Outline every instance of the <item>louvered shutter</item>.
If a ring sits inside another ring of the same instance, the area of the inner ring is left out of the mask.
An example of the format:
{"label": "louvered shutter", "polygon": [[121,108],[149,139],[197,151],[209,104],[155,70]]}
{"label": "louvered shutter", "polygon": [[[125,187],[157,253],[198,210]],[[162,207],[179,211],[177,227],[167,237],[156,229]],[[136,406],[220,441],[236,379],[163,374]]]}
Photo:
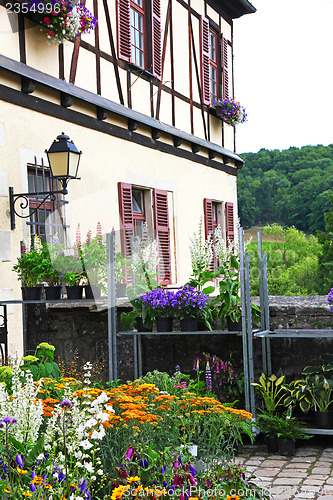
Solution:
{"label": "louvered shutter", "polygon": [[118,184],[119,206],[121,222],[121,239],[122,251],[124,255],[127,260],[131,260],[131,238],[134,234],[133,212],[132,203],[132,188],[131,184],[123,183],[119,182]]}
{"label": "louvered shutter", "polygon": [[226,38],[222,35],[221,34],[222,55],[222,76],[223,80],[222,84],[223,92],[223,98],[229,98],[229,86],[228,65],[228,43]]}
{"label": "louvered shutter", "polygon": [[213,217],[212,200],[210,199],[204,198],[204,213],[205,233],[205,238],[207,239],[209,235],[213,236]]}
{"label": "louvered shutter", "polygon": [[170,239],[169,217],[168,210],[168,196],[167,191],[155,189],[154,192],[154,211],[155,223],[156,237],[158,245],[159,259],[160,259],[158,271],[159,279],[164,284],[171,284],[171,262]]}
{"label": "louvered shutter", "polygon": [[152,20],[152,72],[158,79],[162,79],[162,65],[161,42],[161,0],[152,0],[151,2],[152,10],[151,14]]}
{"label": "louvered shutter", "polygon": [[[210,235],[213,241],[214,236],[213,223],[213,209],[212,200],[210,199],[204,198],[204,213],[205,235],[206,240]],[[214,254],[212,260],[210,264],[209,270],[213,271],[214,269],[214,265],[215,259]]]}
{"label": "louvered shutter", "polygon": [[202,98],[203,104],[210,105],[210,69],[209,36],[209,22],[207,18],[200,16],[200,24],[201,58],[201,76],[202,94]]}
{"label": "louvered shutter", "polygon": [[118,54],[119,58],[129,62],[131,59],[131,36],[130,13],[130,0],[117,0],[117,22],[118,44]]}
{"label": "louvered shutter", "polygon": [[225,207],[226,228],[226,236],[227,240],[234,241],[234,204],[229,202],[226,202]]}

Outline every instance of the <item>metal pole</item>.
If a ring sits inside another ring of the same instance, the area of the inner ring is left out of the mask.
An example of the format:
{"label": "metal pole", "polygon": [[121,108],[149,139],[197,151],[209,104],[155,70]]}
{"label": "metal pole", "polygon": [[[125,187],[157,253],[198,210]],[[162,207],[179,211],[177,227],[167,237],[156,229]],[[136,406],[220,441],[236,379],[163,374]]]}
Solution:
{"label": "metal pole", "polygon": [[[134,366],[134,375],[135,379],[139,377],[139,372],[141,372],[140,365],[141,365],[142,353],[141,340],[140,336],[134,334],[133,337],[133,344]],[[134,235],[131,235],[130,239],[131,243],[131,260],[133,264],[134,250],[133,252],[134,244]],[[136,276],[134,272],[133,271],[132,273],[132,284],[135,285],[136,281]]]}
{"label": "metal pole", "polygon": [[106,235],[107,251],[107,294],[108,316],[108,334],[109,368],[109,381],[118,379],[118,364],[117,341],[117,321],[116,298],[116,289],[115,266],[115,232],[113,229],[112,232]]}
{"label": "metal pole", "polygon": [[245,286],[244,259],[244,245],[243,230],[240,226],[239,231],[239,245],[240,267],[240,274],[241,296],[242,320],[242,336],[243,354],[244,376],[245,407],[247,411],[250,411],[250,403],[249,382],[248,359],[247,335],[246,316]]}
{"label": "metal pole", "polygon": [[[264,299],[265,321],[266,321],[265,328],[266,330],[270,330],[270,317],[269,306],[268,283],[268,273],[267,254],[263,254],[263,279],[264,285],[263,289],[264,293]],[[266,338],[267,362],[267,374],[270,375],[272,374],[271,351],[270,338]]]}
{"label": "metal pole", "polygon": [[[261,330],[266,330],[266,323],[264,303],[264,294],[263,271],[263,265],[262,242],[262,232],[260,229],[257,233],[257,242],[258,262],[259,284],[260,305],[261,315]],[[266,338],[263,337],[261,340],[262,348],[262,354],[263,372],[267,375],[267,351]]]}
{"label": "metal pole", "polygon": [[250,399],[251,411],[254,421],[256,417],[255,402],[254,386],[252,385],[254,382],[254,370],[253,349],[252,326],[252,318],[251,295],[250,270],[250,258],[248,252],[245,256],[245,258],[246,294],[246,301],[247,323],[247,331],[248,353],[248,359],[250,390]]}

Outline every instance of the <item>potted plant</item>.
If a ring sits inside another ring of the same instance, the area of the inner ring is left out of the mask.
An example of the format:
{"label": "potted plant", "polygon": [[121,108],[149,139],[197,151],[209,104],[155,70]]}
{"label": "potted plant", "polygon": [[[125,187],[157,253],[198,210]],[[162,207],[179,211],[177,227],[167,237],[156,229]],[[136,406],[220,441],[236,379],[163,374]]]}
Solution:
{"label": "potted plant", "polygon": [[289,386],[289,395],[286,400],[286,404],[298,404],[304,413],[308,412],[312,406],[315,410],[316,427],[325,428],[332,428],[332,414],[329,410],[332,403],[333,377],[333,364],[324,364],[321,366],[306,366],[302,372],[306,379],[300,379],[292,382]]}
{"label": "potted plant", "polygon": [[283,405],[285,399],[287,395],[287,391],[284,385],[285,380],[285,376],[283,375],[278,376],[274,374],[268,377],[262,372],[258,383],[250,384],[257,388],[258,391],[262,397],[266,410],[268,414],[273,415],[276,411],[279,405]]}
{"label": "potted plant", "polygon": [[22,251],[21,255],[17,260],[17,264],[13,266],[13,270],[18,274],[18,279],[21,280],[22,286],[22,294],[23,300],[40,300],[42,289],[41,284],[43,281],[43,274],[44,270],[43,265],[42,245],[38,236],[35,236],[33,242],[33,249],[30,249],[30,243],[22,246]]}
{"label": "potted plant", "polygon": [[45,294],[47,300],[56,300],[60,299],[61,295],[61,291],[62,287],[61,284],[60,259],[61,261],[60,246],[54,247],[56,246],[43,245],[42,249],[41,254],[43,261],[43,275],[42,277],[44,281],[48,286],[45,287]]}
{"label": "potted plant", "polygon": [[86,241],[82,246],[83,275],[86,282],[85,289],[86,298],[92,299],[99,298],[101,294],[101,290],[106,291],[106,285],[105,285],[107,273],[106,258],[106,246],[103,241],[100,223],[97,223],[97,233],[95,238],[91,238],[91,231],[88,231]]}
{"label": "potted plant", "polygon": [[295,451],[295,443],[297,439],[308,439],[312,437],[312,436],[305,434],[302,430],[303,423],[298,420],[297,418],[293,417],[287,418],[289,417],[285,415],[275,419],[278,442],[279,454],[286,456],[290,456],[294,455]]}
{"label": "potted plant", "polygon": [[196,290],[188,285],[187,285],[178,289],[175,295],[176,300],[175,305],[179,319],[180,317],[181,329],[183,331],[196,331],[198,319],[205,319],[205,310],[207,306],[207,295],[200,291]]}
{"label": "potted plant", "polygon": [[257,422],[259,428],[261,432],[265,437],[265,438],[268,453],[278,453],[278,426],[279,416],[263,411],[262,411],[258,417]]}
{"label": "potted plant", "polygon": [[246,109],[237,101],[227,98],[223,99],[219,99],[215,102],[214,102],[212,106],[215,111],[217,116],[219,117],[228,124],[234,126],[240,123],[244,123],[247,119]]}
{"label": "potted plant", "polygon": [[126,279],[126,265],[129,263],[121,252],[117,252],[116,255],[115,265],[116,285],[116,295],[118,298],[122,297],[126,297],[126,286],[127,288]]}
{"label": "potted plant", "polygon": [[82,261],[79,254],[75,253],[72,248],[71,250],[66,250],[62,260],[63,278],[66,285],[67,299],[73,300],[82,299],[83,287],[81,284],[83,277],[83,272]]}
{"label": "potted plant", "polygon": [[68,0],[64,0],[57,2],[46,0],[30,0],[27,4],[29,12],[39,14],[38,21],[48,28],[47,36],[48,40],[56,42],[60,44],[67,40],[71,40],[76,37],[90,32],[96,28],[97,20],[91,13],[82,3],[75,4]]}
{"label": "potted plant", "polygon": [[166,331],[164,332],[172,331],[173,323],[173,319],[175,315],[176,295],[173,291],[161,288],[157,288],[150,291],[142,296],[142,317],[144,322],[147,322],[147,318],[151,322],[156,322],[157,331]]}

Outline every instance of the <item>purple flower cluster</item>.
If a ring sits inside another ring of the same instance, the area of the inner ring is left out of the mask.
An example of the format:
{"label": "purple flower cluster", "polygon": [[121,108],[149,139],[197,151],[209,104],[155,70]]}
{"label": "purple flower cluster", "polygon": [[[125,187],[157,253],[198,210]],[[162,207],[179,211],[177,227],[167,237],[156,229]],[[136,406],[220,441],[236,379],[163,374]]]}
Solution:
{"label": "purple flower cluster", "polygon": [[213,103],[213,107],[218,110],[218,112],[226,122],[232,125],[235,125],[239,123],[244,123],[247,119],[247,114],[245,108],[240,105],[240,103],[235,101],[231,99],[222,99]]}
{"label": "purple flower cluster", "polygon": [[333,287],[330,292],[328,294],[327,301],[329,305],[331,310],[333,310]]}
{"label": "purple flower cluster", "polygon": [[166,290],[161,288],[157,288],[143,295],[137,300],[141,300],[142,309],[150,309],[155,317],[160,316],[166,317],[175,315],[176,300],[176,294],[171,290]]}
{"label": "purple flower cluster", "polygon": [[178,313],[181,317],[190,316],[194,317],[198,317],[200,311],[206,307],[207,303],[207,295],[206,295],[200,291],[198,291],[194,288],[187,285],[185,287],[179,288],[175,295],[176,299],[176,303],[175,307],[178,309]]}

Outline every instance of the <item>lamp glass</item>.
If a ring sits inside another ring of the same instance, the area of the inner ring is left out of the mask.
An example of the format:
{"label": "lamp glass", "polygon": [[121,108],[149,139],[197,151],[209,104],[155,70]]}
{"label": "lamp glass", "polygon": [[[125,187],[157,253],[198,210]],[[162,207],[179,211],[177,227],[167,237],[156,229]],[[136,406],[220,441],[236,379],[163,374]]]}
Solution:
{"label": "lamp glass", "polygon": [[69,176],[74,178],[78,177],[77,176],[78,167],[80,159],[80,154],[78,153],[73,152],[69,152],[68,173]]}
{"label": "lamp glass", "polygon": [[49,151],[48,156],[49,162],[52,173],[52,176],[56,178],[66,178],[68,174],[67,167],[68,169],[68,152],[58,152],[50,153]]}

